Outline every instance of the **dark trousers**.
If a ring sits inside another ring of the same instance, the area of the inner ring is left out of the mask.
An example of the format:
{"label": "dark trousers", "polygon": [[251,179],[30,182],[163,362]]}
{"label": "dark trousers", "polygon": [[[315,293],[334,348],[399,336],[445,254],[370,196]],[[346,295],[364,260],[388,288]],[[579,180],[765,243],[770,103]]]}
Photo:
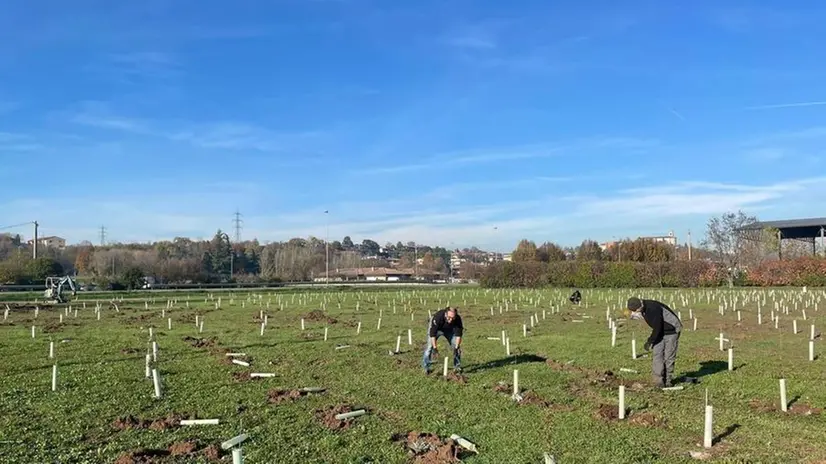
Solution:
{"label": "dark trousers", "polygon": [[660,384],[667,384],[672,381],[677,354],[680,333],[669,335],[664,335],[660,342],[653,346],[652,364],[652,370],[654,382]]}

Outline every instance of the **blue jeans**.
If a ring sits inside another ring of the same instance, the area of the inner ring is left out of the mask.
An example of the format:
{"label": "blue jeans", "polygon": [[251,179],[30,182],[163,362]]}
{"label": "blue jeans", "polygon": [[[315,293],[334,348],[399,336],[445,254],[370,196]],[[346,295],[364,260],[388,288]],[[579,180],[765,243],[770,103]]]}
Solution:
{"label": "blue jeans", "polygon": [[[461,364],[461,351],[456,349],[454,343],[455,335],[452,333],[446,333],[439,331],[436,335],[437,343],[440,336],[446,337],[453,351],[453,364],[454,368],[459,368]],[[432,346],[430,342],[430,337],[428,332],[427,340],[422,359],[422,367],[427,371],[429,371],[431,367],[431,362]]]}

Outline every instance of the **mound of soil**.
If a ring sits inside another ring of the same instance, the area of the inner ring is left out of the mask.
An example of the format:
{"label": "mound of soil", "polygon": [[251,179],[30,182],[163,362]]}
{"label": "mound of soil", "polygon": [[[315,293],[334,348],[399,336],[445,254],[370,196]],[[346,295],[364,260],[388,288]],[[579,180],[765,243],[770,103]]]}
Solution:
{"label": "mound of soil", "polygon": [[548,408],[552,406],[552,403],[540,397],[531,391],[527,391],[522,396],[522,401],[520,401],[520,405],[533,405],[538,406],[544,408]]}
{"label": "mound of soil", "polygon": [[150,449],[139,449],[125,453],[119,456],[115,463],[116,464],[155,464],[160,463],[163,457],[169,456],[170,452],[166,450]]}
{"label": "mound of soil", "polygon": [[215,345],[216,341],[214,338],[205,339],[201,338],[197,338],[188,336],[184,336],[182,340],[190,344],[192,347],[199,348],[211,347]]}
{"label": "mound of soil", "polygon": [[630,424],[646,427],[665,427],[667,423],[666,419],[655,415],[653,413],[647,412],[636,413],[632,412],[628,420]]}
{"label": "mound of soil", "polygon": [[118,430],[141,429],[148,429],[158,431],[162,431],[171,428],[179,426],[183,416],[178,414],[174,414],[170,413],[166,418],[162,418],[151,420],[137,418],[131,415],[116,419],[112,424],[112,427]]}
{"label": "mound of soil", "polygon": [[194,453],[197,448],[196,444],[192,442],[185,441],[183,442],[177,442],[172,444],[169,448],[169,452],[172,456],[176,456],[189,455]]}
{"label": "mound of soil", "polygon": [[240,382],[245,381],[249,381],[252,379],[249,372],[234,372],[232,375],[233,379]]}
{"label": "mound of soil", "polygon": [[357,410],[348,405],[338,405],[336,406],[330,406],[324,409],[320,409],[315,411],[316,420],[320,422],[325,427],[331,430],[336,431],[346,430],[350,428],[354,422],[354,418],[339,420],[334,417],[339,414],[351,412]]}
{"label": "mound of soil", "polygon": [[600,419],[610,421],[614,421],[619,419],[618,407],[613,405],[601,405],[595,412],[595,416]]}
{"label": "mound of soil", "polygon": [[466,384],[467,382],[467,377],[461,374],[457,374],[453,372],[449,372],[447,376],[448,377],[441,376],[441,378],[445,378],[447,381],[456,382],[462,384]]}
{"label": "mound of soil", "polygon": [[152,314],[146,313],[148,314],[140,314],[128,317],[124,320],[127,323],[133,324],[136,323],[142,323],[147,321],[153,318],[153,314]]}
{"label": "mound of soil", "polygon": [[326,316],[323,311],[319,310],[314,310],[302,316],[307,321],[313,321],[317,322],[320,321],[324,321],[328,324],[336,324],[338,321],[334,318]]}
{"label": "mound of soil", "polygon": [[783,413],[780,408],[779,405],[761,400],[757,399],[752,399],[749,403],[750,408],[755,411],[764,413],[771,412],[777,412],[783,414],[788,414],[805,416],[820,415],[824,410],[810,405],[796,402],[787,408],[787,412]]}
{"label": "mound of soil", "polygon": [[493,391],[495,392],[502,393],[508,393],[512,391],[512,386],[506,383],[500,382],[493,387]]}
{"label": "mound of soil", "polygon": [[124,348],[120,350],[121,355],[122,354],[136,354],[140,352],[140,350],[136,348]]}
{"label": "mound of soil", "polygon": [[443,440],[435,434],[412,431],[405,435],[393,435],[392,440],[403,445],[408,450],[408,454],[414,459],[413,463],[420,464],[439,464],[456,463],[460,462],[459,457],[461,450],[452,439]]}
{"label": "mound of soil", "polygon": [[547,359],[545,364],[555,370],[566,372],[582,372],[586,370],[584,368],[570,364],[561,362],[553,359]]}
{"label": "mound of soil", "polygon": [[272,389],[267,394],[268,398],[268,402],[272,404],[277,404],[294,401],[305,395],[306,393],[296,390]]}
{"label": "mound of soil", "polygon": [[198,444],[190,441],[175,442],[167,449],[153,449],[143,448],[124,453],[118,457],[114,464],[159,464],[164,462],[168,462],[167,457],[190,457],[194,458],[197,455],[203,455],[208,462],[221,461],[221,451],[219,447],[214,444],[200,450]]}

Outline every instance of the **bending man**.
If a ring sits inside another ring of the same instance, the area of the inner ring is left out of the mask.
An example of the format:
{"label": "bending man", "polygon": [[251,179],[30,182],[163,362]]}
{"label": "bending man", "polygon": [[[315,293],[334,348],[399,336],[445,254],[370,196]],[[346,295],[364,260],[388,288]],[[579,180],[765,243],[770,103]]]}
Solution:
{"label": "bending man", "polygon": [[431,358],[438,354],[437,342],[438,336],[443,336],[447,339],[453,350],[453,364],[455,371],[461,372],[461,346],[463,331],[463,323],[455,308],[448,307],[437,312],[431,319],[429,324],[428,339],[424,352],[422,360],[422,365],[426,374],[430,374]]}
{"label": "bending man", "polygon": [[644,346],[647,351],[653,348],[652,367],[654,382],[657,387],[671,387],[676,359],[679,339],[682,325],[678,317],[667,305],[655,300],[649,300],[633,297],[628,300],[627,308],[630,312],[630,319],[643,319],[653,329]]}

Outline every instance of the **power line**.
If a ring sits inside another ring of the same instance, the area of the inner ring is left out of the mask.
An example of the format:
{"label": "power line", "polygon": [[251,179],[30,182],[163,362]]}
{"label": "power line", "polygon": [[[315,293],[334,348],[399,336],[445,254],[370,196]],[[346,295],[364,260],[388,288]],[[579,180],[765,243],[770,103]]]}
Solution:
{"label": "power line", "polygon": [[235,242],[240,244],[241,238],[241,233],[243,220],[239,218],[243,215],[237,210],[234,214],[235,217],[233,221],[235,225]]}
{"label": "power line", "polygon": [[0,227],[0,230],[4,230],[9,229],[16,228],[33,224],[32,220],[28,222],[14,225],[12,225]]}
{"label": "power line", "polygon": [[100,242],[101,246],[105,246],[106,230],[105,226],[100,226]]}

